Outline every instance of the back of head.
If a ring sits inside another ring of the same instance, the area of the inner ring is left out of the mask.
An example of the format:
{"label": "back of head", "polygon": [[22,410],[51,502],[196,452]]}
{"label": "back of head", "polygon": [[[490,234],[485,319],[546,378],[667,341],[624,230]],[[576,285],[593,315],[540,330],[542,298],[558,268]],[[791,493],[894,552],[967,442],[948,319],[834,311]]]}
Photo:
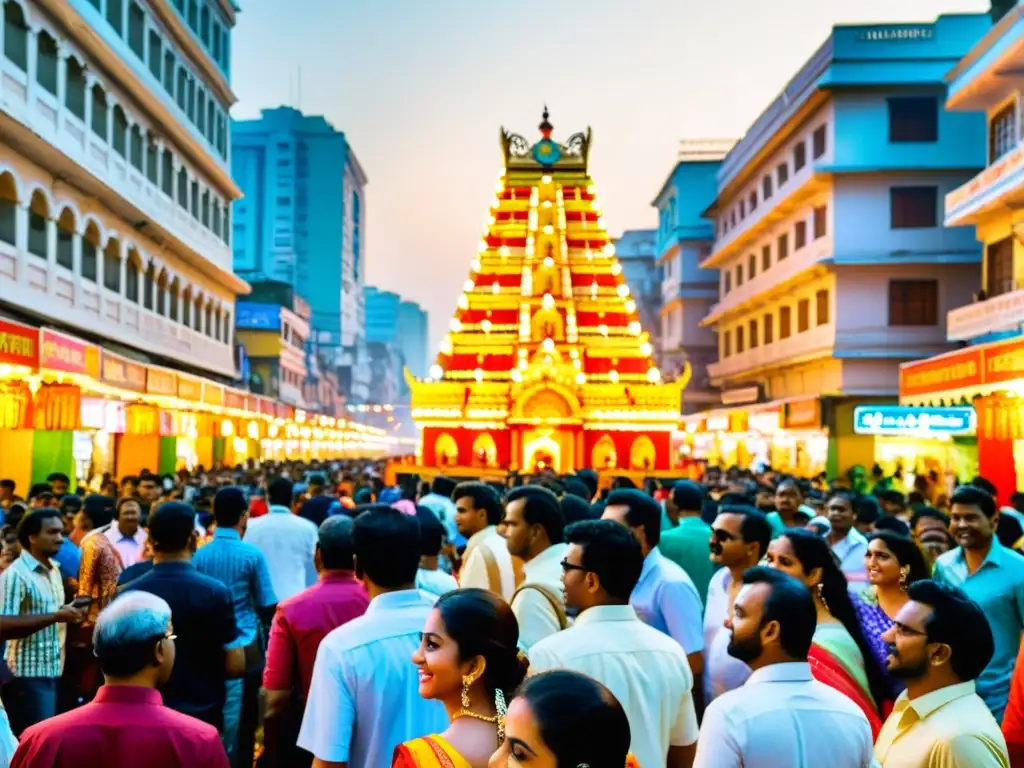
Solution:
{"label": "back of head", "polygon": [[567,543],[578,545],[582,550],[582,566],[597,576],[603,589],[608,595],[622,603],[627,603],[642,571],[644,559],[639,544],[624,526],[609,520],[587,520],[568,526],[564,532]]}
{"label": "back of head", "polygon": [[610,493],[606,502],[606,508],[614,506],[628,506],[627,521],[629,526],[634,528],[638,527],[643,528],[648,546],[653,547],[657,546],[660,540],[661,520],[662,512],[660,504],[649,495],[634,488],[619,488]]}
{"label": "back of head", "polygon": [[883,515],[874,522],[874,528],[877,530],[886,530],[902,536],[910,536],[910,527],[901,519],[892,515]]}
{"label": "back of head", "polygon": [[327,518],[318,528],[318,542],[322,567],[329,570],[354,570],[354,542],[353,538],[354,524],[353,519],[345,515],[337,515]]}
{"label": "back of head", "polygon": [[591,519],[591,506],[588,501],[572,493],[568,493],[561,498],[560,502],[562,514],[565,524],[568,525],[583,520]]}
{"label": "back of head", "polygon": [[929,643],[945,643],[951,650],[950,664],[953,672],[962,681],[975,680],[990,662],[995,651],[992,630],[983,610],[960,589],[930,580],[921,580],[910,585],[908,589],[908,599],[931,607],[933,612],[926,625]]}
{"label": "back of head", "polygon": [[458,644],[460,660],[467,661],[481,655],[486,662],[483,677],[489,695],[500,689],[508,701],[513,693],[525,677],[527,665],[524,659],[520,659],[518,650],[519,630],[518,623],[509,605],[499,597],[484,589],[465,588],[446,593],[438,599],[436,605],[447,634]]}
{"label": "back of head", "polygon": [[267,494],[268,501],[271,505],[289,507],[290,509],[293,499],[293,484],[291,480],[286,477],[280,476],[273,479],[268,487]]}
{"label": "back of head", "polygon": [[112,521],[114,512],[114,501],[109,497],[98,494],[90,494],[83,499],[82,510],[92,523],[93,528],[97,528],[108,524]]}
{"label": "back of head", "polygon": [[61,498],[60,505],[60,510],[62,515],[72,515],[78,512],[83,507],[83,501],[81,497],[71,494],[67,494]]}
{"label": "back of head", "polygon": [[416,505],[416,517],[420,525],[420,551],[422,556],[429,557],[435,557],[439,555],[443,546],[445,535],[445,529],[436,515],[427,506]]}
{"label": "back of head", "polygon": [[563,486],[565,495],[572,495],[582,499],[589,504],[592,497],[586,484],[579,479],[573,477],[569,477],[564,480]]}
{"label": "back of head", "polygon": [[817,624],[817,614],[813,598],[807,588],[795,578],[775,569],[759,566],[744,571],[743,585],[767,584],[770,590],[763,607],[761,626],[773,621],[778,622],[780,645],[789,657],[801,661],[806,660]]}
{"label": "back of head", "polygon": [[158,596],[139,590],[125,593],[118,597],[99,614],[93,634],[93,648],[105,675],[122,678],[134,675],[148,666],[155,665],[154,646],[171,629],[171,609],[167,602]]}
{"label": "back of head", "polygon": [[243,491],[236,487],[225,487],[216,492],[213,502],[213,514],[219,528],[233,528],[239,525],[248,508],[247,502]]}
{"label": "back of head", "polygon": [[471,498],[475,509],[483,509],[486,514],[488,525],[498,525],[504,517],[500,497],[493,487],[486,483],[470,482],[459,483],[452,493],[451,499],[456,502],[461,498]]}
{"label": "back of head", "polygon": [[505,507],[516,501],[523,500],[522,514],[527,525],[540,525],[546,533],[551,544],[562,543],[564,536],[565,521],[562,511],[562,507],[558,498],[551,490],[539,485],[524,485],[513,489],[505,496]]}
{"label": "back of head", "polygon": [[435,477],[431,484],[431,492],[446,498],[450,498],[457,484],[452,479],[440,475]]}
{"label": "back of head", "polygon": [[537,724],[542,741],[555,757],[557,765],[575,767],[585,765],[594,768],[622,768],[625,764],[631,741],[629,722],[622,706],[609,689],[589,676],[571,670],[553,670],[528,678],[516,695],[526,700]]}
{"label": "back of head", "polygon": [[672,501],[676,508],[682,512],[698,513],[702,511],[706,495],[705,490],[697,484],[688,480],[681,480],[676,482],[672,490]]}
{"label": "back of head", "polygon": [[998,497],[998,491],[996,485],[989,480],[981,476],[977,476],[971,481],[970,486],[981,489],[993,497]]}
{"label": "back of head", "polygon": [[587,488],[589,493],[589,500],[593,500],[597,494],[599,482],[599,477],[596,471],[592,469],[580,469],[575,474],[576,478],[580,480]]}
{"label": "back of head", "polygon": [[368,505],[355,520],[353,531],[353,541],[357,574],[361,577],[365,576],[377,586],[384,589],[396,589],[413,583],[419,566],[420,556],[420,533],[418,520],[387,505]]}
{"label": "back of head", "polygon": [[155,552],[165,553],[180,552],[188,547],[195,528],[195,512],[191,506],[182,502],[167,502],[160,505],[149,516],[148,520],[149,536]]}

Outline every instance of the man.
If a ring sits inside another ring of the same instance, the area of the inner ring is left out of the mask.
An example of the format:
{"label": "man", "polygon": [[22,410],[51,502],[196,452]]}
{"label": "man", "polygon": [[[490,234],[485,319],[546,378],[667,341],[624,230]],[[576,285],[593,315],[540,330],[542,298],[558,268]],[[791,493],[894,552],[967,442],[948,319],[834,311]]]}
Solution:
{"label": "man", "polygon": [[54,495],[59,499],[68,493],[70,486],[70,479],[66,474],[58,472],[54,472],[47,477],[47,481]]}
{"label": "man", "polygon": [[259,695],[263,667],[262,626],[269,626],[275,612],[277,600],[274,593],[266,560],[260,550],[242,539],[248,505],[243,492],[234,486],[220,489],[214,498],[213,509],[216,526],[212,540],[196,552],[193,561],[198,572],[221,582],[230,592],[238,633],[234,645],[242,650],[246,660],[245,677],[226,681],[223,730],[225,748],[233,765],[248,768],[252,767],[255,734],[258,723]]}
{"label": "man", "polygon": [[516,587],[511,555],[497,528],[504,518],[500,500],[494,489],[486,484],[478,482],[464,482],[455,487],[452,496],[456,506],[455,522],[461,535],[468,539],[459,576],[459,586],[485,588],[509,602]]}
{"label": "man", "polygon": [[1001,722],[1008,698],[1010,683],[1024,625],[1024,556],[1002,546],[995,536],[999,515],[994,498],[984,490],[973,486],[964,486],[957,489],[951,498],[951,530],[959,546],[937,558],[934,570],[935,580],[961,589],[982,608],[993,633],[995,648],[990,662],[977,680],[977,692],[989,707],[997,721]]}
{"label": "man", "polygon": [[159,499],[162,493],[162,486],[160,478],[153,474],[145,473],[140,476],[138,483],[137,494],[147,509]]}
{"label": "man", "polygon": [[57,498],[48,483],[37,483],[30,488],[28,502],[30,509],[40,509],[44,508],[57,507],[58,503]]}
{"label": "man", "polygon": [[887,666],[890,675],[906,684],[906,688],[899,696],[877,739],[875,755],[884,768],[916,768],[920,766],[945,766],[969,768],[1010,768],[1007,745],[997,723],[975,689],[975,681],[993,656],[994,640],[983,610],[961,590],[929,580],[913,582],[908,589],[909,599],[898,612],[893,624],[881,637],[889,646]]}
{"label": "man", "polygon": [[721,507],[715,519],[708,547],[711,562],[723,566],[712,579],[709,588],[703,626],[705,646],[704,671],[704,700],[706,704],[727,692],[743,685],[751,674],[751,668],[728,652],[730,634],[725,628],[725,622],[730,615],[733,604],[742,586],[742,573],[756,565],[765,556],[771,537],[772,529],[766,515],[749,506],[726,505]]}
{"label": "man", "polygon": [[438,596],[458,588],[458,583],[452,575],[440,569],[439,562],[445,536],[444,526],[434,513],[425,506],[416,505],[416,516],[420,524],[420,539],[421,555],[415,583],[417,588]]}
{"label": "man", "polygon": [[867,539],[854,527],[857,519],[855,508],[856,495],[849,491],[840,490],[833,493],[827,504],[827,515],[831,528],[828,539],[831,549],[839,561],[841,569],[855,592],[863,591],[868,585],[864,557],[867,551]]}
{"label": "man", "polygon": [[524,653],[543,638],[566,628],[568,621],[561,598],[561,562],[568,548],[563,542],[564,522],[560,503],[556,495],[548,489],[538,485],[525,485],[514,489],[507,494],[505,501],[505,538],[509,554],[524,561],[524,580],[514,593],[510,604],[519,624],[519,644]]}
{"label": "man", "polygon": [[775,511],[768,513],[767,517],[773,528],[773,537],[778,536],[788,528],[795,527],[801,527],[811,518],[800,514],[800,507],[803,503],[803,494],[797,482],[792,478],[785,478],[777,484],[775,496]]}
{"label": "man", "polygon": [[[642,572],[629,601],[642,621],[675,639],[686,653],[694,679],[700,680],[703,670],[703,657],[704,643],[701,628],[702,602],[691,579],[678,565],[663,557],[659,550],[661,510],[653,498],[639,490],[623,488],[610,492],[602,518],[620,523],[628,529],[640,545],[644,560]],[[701,708],[701,690],[698,686],[695,698],[698,712]]]}
{"label": "man", "polygon": [[195,768],[228,768],[228,762],[215,728],[164,706],[158,688],[169,680],[175,660],[175,639],[170,606],[160,598],[143,592],[123,596],[102,613],[95,628],[94,644],[105,679],[93,702],[27,729],[12,763],[12,768],[80,768],[87,765],[108,768],[130,768],[180,765]]}
{"label": "man", "polygon": [[8,478],[0,479],[0,523],[3,518],[2,512],[7,510],[14,503],[20,499],[16,494],[16,482]]}
{"label": "man", "polygon": [[292,514],[290,507],[292,501],[293,483],[285,477],[278,477],[272,481],[268,489],[269,513],[255,520],[251,520],[246,528],[244,540],[262,552],[267,562],[275,596],[282,601],[297,594],[317,581],[314,560],[317,538],[317,528],[312,522]]}
{"label": "man", "polygon": [[231,595],[223,584],[198,572],[191,560],[196,547],[195,514],[191,507],[181,502],[165,502],[148,518],[154,556],[152,570],[123,587],[125,592],[142,591],[154,594],[168,602],[177,636],[175,665],[163,693],[169,707],[213,725],[220,730],[223,724],[226,678],[241,677],[245,671],[245,658],[242,648],[235,643],[238,634]]}
{"label": "man", "polygon": [[628,603],[645,565],[639,542],[621,525],[605,519],[577,522],[564,530],[569,547],[562,564],[565,605],[579,614],[573,626],[539,641],[530,651],[530,674],[557,668],[572,669],[597,679],[612,691],[627,715],[631,731],[631,751],[641,765],[671,768],[688,768],[692,764],[698,728],[692,694],[693,680],[685,653],[676,641],[642,622]]}
{"label": "man", "polygon": [[104,534],[110,541],[120,556],[122,567],[127,568],[137,563],[142,559],[142,555],[148,534],[141,526],[142,507],[139,501],[133,498],[122,498],[117,502],[115,519],[117,525],[111,525]]}
{"label": "man", "polygon": [[[316,561],[321,578],[317,584],[279,604],[272,626],[263,676],[263,686],[266,691],[264,734],[265,751],[260,768],[308,768],[312,758],[308,752],[296,748],[296,742],[312,678],[317,651],[323,639],[333,630],[364,614],[369,603],[369,595],[354,575],[353,520],[345,514],[328,518],[319,528]],[[426,511],[439,529],[439,521]]]}
{"label": "man", "polygon": [[664,557],[681,567],[691,579],[702,601],[707,597],[709,584],[716,567],[708,557],[707,545],[711,532],[710,526],[701,519],[706,496],[705,490],[695,483],[687,480],[681,480],[676,482],[666,502],[670,517],[674,515],[679,522],[675,527],[661,532],[658,548]]}
{"label": "man", "polygon": [[808,590],[793,577],[770,568],[756,567],[743,573],[743,585],[734,602],[732,618],[725,621],[731,635],[728,652],[754,670],[744,685],[715,699],[707,708],[701,728],[694,768],[740,768],[747,765],[762,768],[807,768],[820,765],[830,768],[866,768],[873,765],[871,728],[865,716],[850,699],[828,686],[813,679],[807,659],[816,626],[816,607]]}
{"label": "man", "polygon": [[457,526],[455,522],[456,508],[452,498],[452,494],[456,486],[455,482],[449,478],[439,475],[433,479],[428,492],[419,499],[418,503],[430,509],[438,518],[444,527],[448,542],[454,546],[458,545],[459,536]]}
{"label": "man", "polygon": [[119,497],[132,497],[136,496],[139,482],[139,478],[134,475],[126,475],[121,480]]}
{"label": "man", "polygon": [[335,629],[323,640],[318,650],[298,745],[315,755],[314,768],[379,768],[390,764],[395,747],[405,741],[426,734],[443,732],[448,726],[446,711],[441,702],[424,700],[418,694],[418,670],[409,660],[420,643],[420,635],[435,598],[414,588],[420,554],[419,525],[415,518],[383,505],[374,505],[356,519],[353,529],[355,571],[366,587],[371,600],[365,614]]}
{"label": "man", "polygon": [[60,548],[53,558],[60,568],[66,592],[73,595],[77,588],[77,583],[81,562],[81,552],[79,548],[71,539],[70,534],[74,529],[74,519],[83,506],[82,498],[69,494],[61,498],[59,507],[64,533],[63,540]]}
{"label": "man", "polygon": [[20,556],[0,576],[0,623],[7,642],[4,659],[13,677],[2,689],[3,702],[9,716],[12,730],[17,736],[30,726],[55,715],[57,706],[57,681],[63,670],[63,652],[67,623],[81,622],[83,613],[72,605],[64,605],[64,589],[59,569],[52,559],[61,546],[63,526],[58,509],[42,509],[29,512],[18,525],[18,538],[21,548]]}

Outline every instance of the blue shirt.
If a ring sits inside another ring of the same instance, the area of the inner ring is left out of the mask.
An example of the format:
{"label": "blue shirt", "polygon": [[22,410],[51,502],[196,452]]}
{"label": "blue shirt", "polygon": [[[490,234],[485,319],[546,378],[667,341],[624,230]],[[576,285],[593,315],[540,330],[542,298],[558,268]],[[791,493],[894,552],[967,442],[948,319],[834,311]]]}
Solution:
{"label": "blue shirt", "polygon": [[52,558],[59,566],[63,579],[77,579],[79,574],[81,559],[81,553],[80,548],[67,537],[65,537],[58,552]]}
{"label": "blue shirt", "polygon": [[429,734],[445,732],[449,724],[445,707],[440,701],[423,699],[419,694],[418,669],[410,660],[420,643],[420,634],[437,598],[419,590],[403,590],[377,596],[370,603],[365,614],[333,630],[321,643],[317,653],[303,721],[297,744],[324,762],[347,762],[349,768],[379,768],[390,765],[395,747],[406,741]]}
{"label": "blue shirt", "polygon": [[982,608],[993,633],[995,650],[991,661],[976,681],[977,692],[1000,723],[1008,700],[1010,683],[1024,625],[1024,556],[1002,546],[994,537],[991,548],[977,571],[969,575],[962,548],[958,547],[942,555],[937,559],[934,570],[935,580],[961,589]]}
{"label": "blue shirt", "polygon": [[277,602],[265,557],[255,546],[241,541],[238,531],[232,529],[216,528],[212,540],[196,552],[193,562],[198,571],[223,583],[230,592],[239,634],[235,644],[245,647],[255,642],[260,634],[260,624],[258,610],[273,605]]}
{"label": "blue shirt", "polygon": [[670,636],[677,641],[687,654],[699,652],[704,649],[702,626],[702,601],[692,580],[682,568],[662,555],[656,546],[645,558],[640,578],[630,597],[630,604],[644,623]]}

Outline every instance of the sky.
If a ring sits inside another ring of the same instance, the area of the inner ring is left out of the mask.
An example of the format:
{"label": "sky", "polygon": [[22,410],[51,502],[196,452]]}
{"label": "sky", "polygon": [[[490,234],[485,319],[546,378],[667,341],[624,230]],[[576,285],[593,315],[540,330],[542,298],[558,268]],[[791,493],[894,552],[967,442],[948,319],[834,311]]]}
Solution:
{"label": "sky", "polygon": [[989,0],[715,0],[521,0],[511,3],[488,0],[243,0],[233,38],[232,86],[239,99],[231,113],[235,119],[257,117],[261,109],[289,103],[309,114],[321,114],[344,133],[366,173],[366,282],[418,302],[430,313],[430,357],[434,356],[469,272],[502,164],[498,130],[503,126],[534,142],[544,103],[549,106],[556,141],[589,126],[594,130],[590,167],[610,233],[657,226],[652,201],[674,165],[679,139],[739,138],[839,23],[926,22],[943,13],[987,11]]}

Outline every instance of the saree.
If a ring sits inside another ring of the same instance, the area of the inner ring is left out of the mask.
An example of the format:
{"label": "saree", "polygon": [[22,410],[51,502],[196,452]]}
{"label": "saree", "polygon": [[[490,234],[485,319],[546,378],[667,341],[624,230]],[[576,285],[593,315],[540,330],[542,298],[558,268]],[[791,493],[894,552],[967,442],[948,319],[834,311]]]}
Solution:
{"label": "saree", "polygon": [[435,735],[414,739],[396,747],[393,758],[392,768],[471,768],[470,764],[444,739],[439,735]]}
{"label": "saree", "polygon": [[873,737],[877,737],[882,724],[878,708],[870,691],[862,655],[853,638],[841,624],[825,624],[817,626],[808,658],[812,674],[815,679],[841,692],[857,705],[865,715],[871,727]]}

